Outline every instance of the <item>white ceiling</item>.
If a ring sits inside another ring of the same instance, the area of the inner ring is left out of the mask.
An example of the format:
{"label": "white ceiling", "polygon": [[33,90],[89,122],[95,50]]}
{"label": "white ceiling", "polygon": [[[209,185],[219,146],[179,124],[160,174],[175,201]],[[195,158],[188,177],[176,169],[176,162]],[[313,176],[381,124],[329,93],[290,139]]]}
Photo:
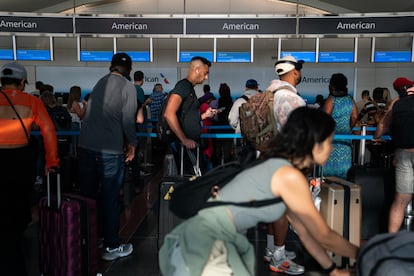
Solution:
{"label": "white ceiling", "polygon": [[[346,13],[381,13],[414,12],[414,1],[408,0],[378,1],[380,0],[289,0],[284,1],[272,0],[170,0],[35,0],[0,0],[0,12],[17,12],[48,13],[73,12],[74,7],[80,7],[75,11],[78,13],[99,13],[136,14],[250,14],[293,14],[298,13],[302,14],[319,13],[309,8],[314,8],[319,9],[331,14]],[[307,7],[301,6],[296,7],[296,4],[306,4]]]}

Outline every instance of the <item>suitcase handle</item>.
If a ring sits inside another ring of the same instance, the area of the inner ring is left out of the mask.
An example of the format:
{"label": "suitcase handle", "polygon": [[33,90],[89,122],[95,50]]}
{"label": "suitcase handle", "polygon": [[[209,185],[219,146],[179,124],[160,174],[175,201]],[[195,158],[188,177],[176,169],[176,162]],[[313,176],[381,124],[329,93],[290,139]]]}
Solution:
{"label": "suitcase handle", "polygon": [[[57,178],[57,190],[56,194],[57,198],[57,208],[59,209],[61,205],[61,188],[60,177],[60,173],[57,172],[56,174]],[[47,206],[50,207],[51,207],[51,197],[50,180],[50,176],[51,172],[48,172],[47,175]]]}
{"label": "suitcase handle", "polygon": [[[192,164],[194,172],[196,176],[201,176],[201,172],[199,162],[200,164],[200,161],[199,144],[196,144],[196,157],[194,154],[191,150],[191,149],[186,148],[187,153]],[[181,156],[180,165],[180,175],[183,176],[184,174],[184,166],[183,162],[184,158],[184,150],[185,146],[184,145],[180,143]]]}

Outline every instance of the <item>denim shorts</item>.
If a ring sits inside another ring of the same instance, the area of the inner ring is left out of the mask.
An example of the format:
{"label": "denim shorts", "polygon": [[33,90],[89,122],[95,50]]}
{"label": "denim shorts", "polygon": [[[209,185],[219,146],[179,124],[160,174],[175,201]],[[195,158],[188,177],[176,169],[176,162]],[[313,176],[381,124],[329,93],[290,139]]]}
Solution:
{"label": "denim shorts", "polygon": [[403,149],[397,149],[395,155],[396,188],[396,192],[403,194],[410,194],[414,193],[414,153]]}

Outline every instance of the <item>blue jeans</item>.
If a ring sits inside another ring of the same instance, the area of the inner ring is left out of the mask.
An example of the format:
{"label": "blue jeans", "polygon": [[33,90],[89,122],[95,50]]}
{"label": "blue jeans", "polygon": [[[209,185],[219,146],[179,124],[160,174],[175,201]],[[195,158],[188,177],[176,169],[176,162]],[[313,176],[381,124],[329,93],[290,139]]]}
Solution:
{"label": "blue jeans", "polygon": [[121,205],[119,195],[120,190],[123,184],[125,167],[124,158],[124,154],[113,154],[96,152],[80,148],[79,149],[80,192],[83,195],[97,200],[98,216],[98,222],[99,234],[103,235],[105,246],[113,248],[119,246],[120,242],[119,236],[120,222],[120,215]]}

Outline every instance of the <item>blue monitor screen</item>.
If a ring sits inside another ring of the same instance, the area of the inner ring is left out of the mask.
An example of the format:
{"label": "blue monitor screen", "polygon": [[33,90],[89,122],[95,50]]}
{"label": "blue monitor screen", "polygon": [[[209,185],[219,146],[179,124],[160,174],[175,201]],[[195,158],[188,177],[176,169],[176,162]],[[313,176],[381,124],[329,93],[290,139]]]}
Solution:
{"label": "blue monitor screen", "polygon": [[217,62],[251,62],[250,52],[217,52]]}
{"label": "blue monitor screen", "polygon": [[409,51],[376,51],[374,55],[374,62],[410,62],[411,60],[411,52]]}
{"label": "blue monitor screen", "polygon": [[209,60],[210,62],[213,61],[213,52],[207,51],[199,51],[195,52],[191,51],[193,52],[180,52],[180,56],[179,61],[182,62],[190,62],[193,57],[196,56],[200,56],[205,58]]}
{"label": "blue monitor screen", "polygon": [[282,58],[285,56],[292,56],[297,60],[303,60],[306,62],[316,62],[316,56],[315,52],[310,52],[310,51],[308,52],[281,52],[281,56]]}
{"label": "blue monitor screen", "polygon": [[150,62],[150,52],[144,51],[140,51],[128,52],[129,51],[125,52],[130,56],[133,62]]}
{"label": "blue monitor screen", "polygon": [[16,54],[17,56],[17,60],[33,60],[46,61],[50,61],[51,59],[51,57],[50,50],[17,50]]}
{"label": "blue monitor screen", "polygon": [[80,61],[102,62],[109,62],[112,60],[113,52],[111,51],[81,51],[80,54]]}
{"label": "blue monitor screen", "polygon": [[340,62],[354,62],[354,53],[352,52],[320,52],[319,55],[319,62],[342,63]]}
{"label": "blue monitor screen", "polygon": [[13,50],[9,49],[0,49],[0,60],[13,60]]}

